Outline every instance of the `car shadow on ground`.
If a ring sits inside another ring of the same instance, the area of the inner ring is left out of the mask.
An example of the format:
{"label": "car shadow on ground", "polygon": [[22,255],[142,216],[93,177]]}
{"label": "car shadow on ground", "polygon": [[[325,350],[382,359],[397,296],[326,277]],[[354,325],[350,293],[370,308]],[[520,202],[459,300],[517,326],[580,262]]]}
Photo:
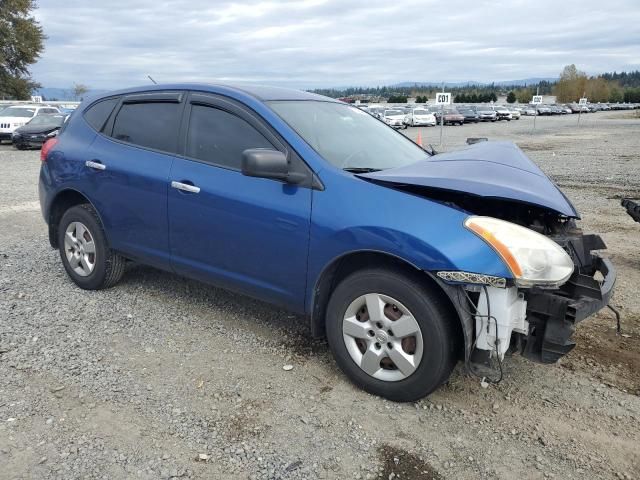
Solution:
{"label": "car shadow on ground", "polygon": [[[189,307],[200,310],[217,309],[224,311],[233,311],[234,318],[246,319],[247,322],[234,323],[234,327],[245,327],[259,335],[268,335],[268,341],[278,340],[280,345],[297,357],[304,358],[315,356],[330,355],[326,339],[312,339],[308,318],[260,301],[247,296],[151,267],[132,262],[127,267],[125,275],[115,288],[130,287],[138,289],[142,287],[151,294],[189,305]],[[279,331],[287,335],[276,335]],[[257,333],[253,327],[259,327]]]}

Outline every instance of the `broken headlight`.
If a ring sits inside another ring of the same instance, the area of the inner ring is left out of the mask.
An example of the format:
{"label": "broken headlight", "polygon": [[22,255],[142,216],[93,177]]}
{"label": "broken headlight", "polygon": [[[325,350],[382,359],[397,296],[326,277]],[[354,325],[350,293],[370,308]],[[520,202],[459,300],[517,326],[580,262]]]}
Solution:
{"label": "broken headlight", "polygon": [[557,287],[565,283],[573,273],[574,263],[567,253],[556,243],[543,235],[513,223],[490,217],[471,216],[465,220],[465,227],[474,232],[495,250],[501,257],[512,273],[518,286],[523,287],[539,286],[552,287]]}

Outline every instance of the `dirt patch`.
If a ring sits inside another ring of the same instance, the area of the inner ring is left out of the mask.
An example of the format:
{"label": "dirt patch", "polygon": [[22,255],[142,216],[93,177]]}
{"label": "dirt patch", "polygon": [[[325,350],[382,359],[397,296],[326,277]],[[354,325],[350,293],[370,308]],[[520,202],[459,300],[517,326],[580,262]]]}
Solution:
{"label": "dirt patch", "polygon": [[555,146],[548,143],[518,143],[519,148],[525,151],[546,151],[555,150],[556,148]]}
{"label": "dirt patch", "polygon": [[381,477],[385,479],[438,480],[442,480],[443,478],[436,469],[416,455],[399,448],[385,444],[378,448],[379,459],[382,464],[383,469]]}
{"label": "dirt patch", "polygon": [[[596,322],[583,324],[579,326],[574,338],[576,347],[561,365],[573,371],[578,370],[587,371],[604,383],[636,395],[640,395],[640,339],[635,328],[640,321],[637,317],[627,318],[623,318],[623,326],[622,335],[617,335],[616,330],[605,324],[614,320],[600,319]],[[631,326],[625,328],[625,324]]]}

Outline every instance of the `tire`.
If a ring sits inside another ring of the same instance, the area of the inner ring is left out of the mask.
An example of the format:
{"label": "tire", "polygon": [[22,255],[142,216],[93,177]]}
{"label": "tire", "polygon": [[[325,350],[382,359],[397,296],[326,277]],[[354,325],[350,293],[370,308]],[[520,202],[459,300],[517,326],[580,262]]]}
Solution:
{"label": "tire", "polygon": [[[422,398],[435,390],[448,379],[456,363],[458,341],[455,328],[457,320],[449,310],[445,299],[426,285],[417,275],[408,274],[401,270],[382,268],[370,268],[353,273],[340,282],[333,292],[328,304],[326,318],[326,330],[328,342],[338,366],[355,385],[370,393],[381,396],[393,401],[408,402]],[[380,355],[399,349],[406,358],[417,359],[419,354],[421,358],[408,370],[412,372],[406,375],[394,364],[395,369],[382,365],[391,359],[375,356],[372,364],[376,376],[397,376],[393,378],[376,378],[361,368],[352,355],[359,355],[362,360],[369,350]],[[397,338],[392,331],[396,324],[387,315],[388,307],[393,315],[395,304],[401,309],[400,315],[404,316],[407,311],[418,325],[419,334],[410,338],[414,349],[414,355],[405,350],[404,338],[396,331]],[[357,304],[367,294],[387,297],[377,304],[385,305],[383,311],[385,325],[380,330],[371,319],[361,322],[363,310]],[[366,339],[360,345],[355,338],[345,336],[342,325],[352,325],[366,333],[361,333]],[[358,324],[352,315],[354,304],[359,317]],[[345,322],[345,315],[353,320],[349,323]],[[370,327],[376,330],[372,337]],[[395,302],[392,307],[390,301]]]}
{"label": "tire", "polygon": [[[102,225],[97,213],[90,204],[81,204],[68,209],[63,215],[58,226],[58,247],[63,265],[67,273],[78,287],[88,290],[97,290],[112,287],[120,280],[124,272],[126,260],[121,256],[109,248]],[[71,229],[71,237],[75,237],[78,241],[70,243],[65,243],[68,229]],[[82,256],[85,260],[73,267],[71,261]],[[83,250],[77,254],[70,252],[69,245],[74,248]],[[81,227],[88,232],[88,236],[81,232]],[[91,258],[93,262],[93,267],[89,269],[87,265],[91,266]],[[93,249],[93,256],[90,254]],[[79,273],[80,269],[84,273]],[[88,246],[92,243],[93,247]]]}

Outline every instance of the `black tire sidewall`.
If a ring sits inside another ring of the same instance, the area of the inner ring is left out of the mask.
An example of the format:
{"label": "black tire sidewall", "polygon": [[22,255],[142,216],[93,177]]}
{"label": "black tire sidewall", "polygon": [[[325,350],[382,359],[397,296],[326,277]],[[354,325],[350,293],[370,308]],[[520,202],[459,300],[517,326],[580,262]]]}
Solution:
{"label": "black tire sidewall", "polygon": [[[107,255],[110,254],[102,227],[98,221],[90,206],[83,205],[73,207],[66,211],[62,217],[58,226],[58,247],[63,265],[67,273],[76,284],[81,288],[90,290],[99,289],[103,284],[105,280],[107,271]],[[89,231],[94,241],[96,253],[95,266],[90,275],[84,277],[77,274],[70,266],[65,254],[64,239],[67,226],[73,222],[81,222]]]}
{"label": "black tire sidewall", "polygon": [[[453,321],[442,307],[437,295],[407,277],[392,271],[373,270],[358,272],[351,275],[341,282],[333,292],[327,308],[326,331],[329,344],[338,365],[356,385],[371,393],[396,401],[411,401],[424,397],[440,386],[449,376],[455,362],[452,358],[454,354],[454,340],[444,322]],[[423,355],[420,365],[414,373],[404,380],[393,382],[387,382],[373,378],[363,371],[352,359],[345,345],[342,330],[342,321],[346,310],[353,300],[367,293],[377,293],[387,295],[394,298],[404,305],[414,316],[420,327],[423,339]]]}

